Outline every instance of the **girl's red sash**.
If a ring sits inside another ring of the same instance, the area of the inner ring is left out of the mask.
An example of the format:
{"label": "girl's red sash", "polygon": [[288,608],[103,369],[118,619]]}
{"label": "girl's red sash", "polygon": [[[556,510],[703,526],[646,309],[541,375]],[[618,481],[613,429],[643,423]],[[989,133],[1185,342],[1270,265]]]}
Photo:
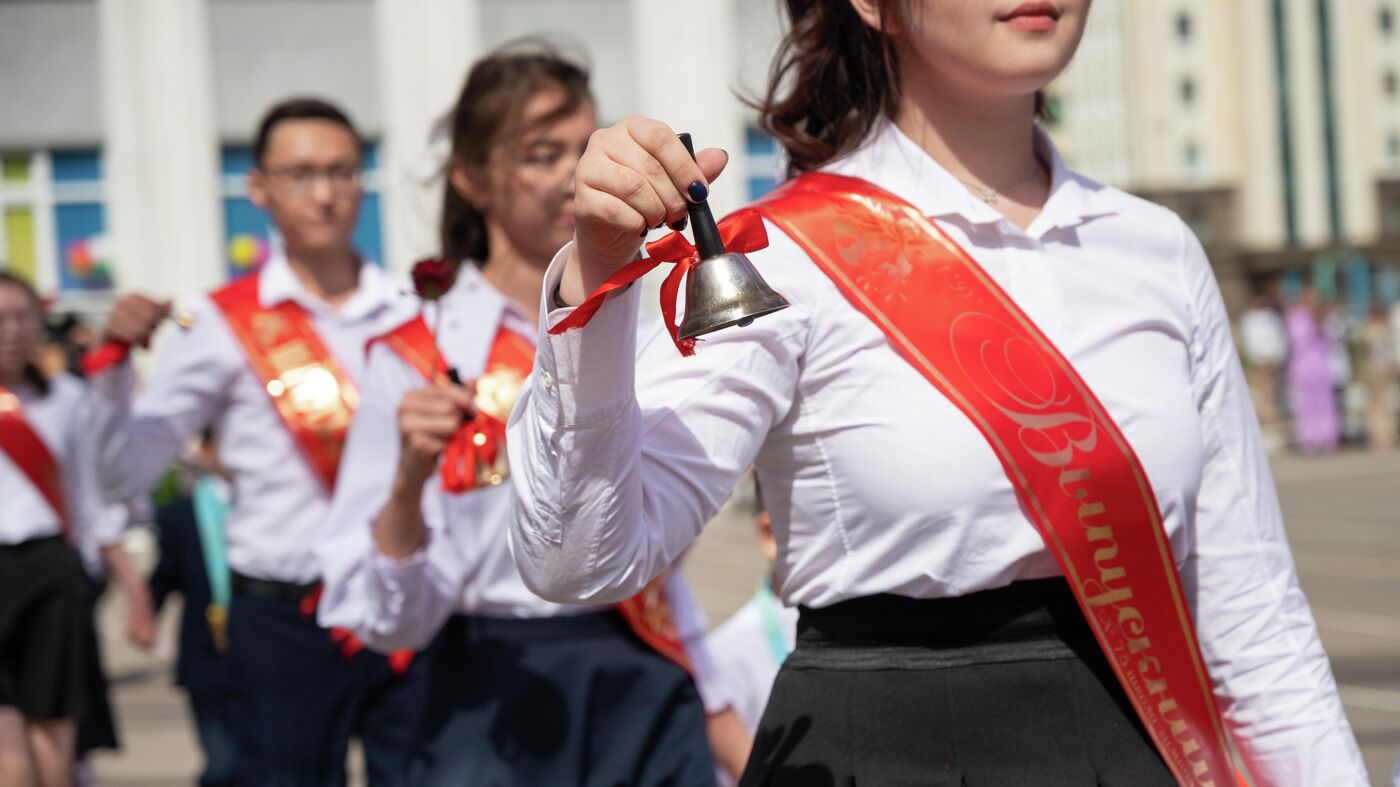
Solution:
{"label": "girl's red sash", "polygon": [[1185,785],[1231,785],[1236,779],[1229,748],[1155,496],[1144,469],[1124,435],[1071,364],[1024,313],[965,251],[913,206],[863,180],[827,174],[808,174],[789,182],[750,208],[787,233],[834,282],[854,306],[885,333],[894,349],[976,425],[999,458],[1027,514],[1059,564],[1131,703],[1177,780]]}
{"label": "girl's red sash", "polygon": [[0,385],[0,452],[6,454],[32,484],[59,518],[61,536],[68,537],[68,521],[59,465],[41,438],[25,418],[19,397]]}
{"label": "girl's red sash", "polygon": [[[491,474],[487,483],[500,483],[504,476],[499,465],[505,461],[505,424],[515,399],[510,387],[516,388],[530,374],[534,359],[534,345],[513,331],[501,326],[493,342],[484,373],[478,380],[476,389],[477,411],[472,420],[465,423],[445,452],[442,473],[444,488],[453,493],[469,491],[475,484],[449,482],[449,477],[470,478],[474,475],[457,466],[464,461]],[[655,579],[640,593],[615,606],[638,638],[661,655],[691,673],[692,665],[675,625],[664,590],[665,574]],[[420,316],[373,341],[382,341],[427,380],[440,380],[447,370],[432,333]],[[456,446],[466,446],[457,450],[471,452],[460,458],[453,453]]]}

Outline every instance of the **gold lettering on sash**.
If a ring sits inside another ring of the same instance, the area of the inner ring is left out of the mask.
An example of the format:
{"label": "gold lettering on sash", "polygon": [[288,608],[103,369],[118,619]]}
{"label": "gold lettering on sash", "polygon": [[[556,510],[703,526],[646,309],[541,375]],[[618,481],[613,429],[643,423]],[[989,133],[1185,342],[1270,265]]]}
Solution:
{"label": "gold lettering on sash", "polygon": [[1124,680],[1145,688],[1147,695],[1161,697],[1154,707],[1144,708],[1144,723],[1150,727],[1164,725],[1180,747],[1175,753],[1200,785],[1210,785],[1208,753],[1198,736],[1182,716],[1159,660],[1153,654],[1146,618],[1135,603],[1134,579],[1122,558],[1114,520],[1102,496],[1093,492],[1096,481],[1087,467],[1074,466],[1077,458],[1094,450],[1099,439],[1096,423],[1090,415],[1076,411],[1070,397],[1057,394],[1053,387],[1037,391],[1019,375],[1005,371],[1014,349],[1010,340],[1000,344],[996,340],[977,345],[976,370],[969,378],[992,390],[982,390],[990,402],[1018,427],[1017,439],[1025,453],[1041,464],[1058,470],[1059,492],[1078,503],[1075,515],[1092,553],[1092,570],[1079,578],[1082,600],[1105,628],[1116,626],[1124,639],[1112,655],[1123,668]]}

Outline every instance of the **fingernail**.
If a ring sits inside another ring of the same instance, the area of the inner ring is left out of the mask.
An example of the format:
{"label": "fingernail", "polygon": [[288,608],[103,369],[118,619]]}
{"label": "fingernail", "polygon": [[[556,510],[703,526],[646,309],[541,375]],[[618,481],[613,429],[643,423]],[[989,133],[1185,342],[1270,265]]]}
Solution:
{"label": "fingernail", "polygon": [[687,191],[688,195],[692,202],[697,203],[705,201],[708,196],[708,189],[705,184],[698,180],[693,182],[688,186]]}
{"label": "fingernail", "polygon": [[644,226],[640,234],[640,238],[646,238],[650,228]]}
{"label": "fingernail", "polygon": [[666,223],[664,218],[656,224],[652,229],[661,229]]}
{"label": "fingernail", "polygon": [[688,223],[688,219],[685,217],[682,218],[670,224],[670,228],[676,231],[683,231],[686,227]]}

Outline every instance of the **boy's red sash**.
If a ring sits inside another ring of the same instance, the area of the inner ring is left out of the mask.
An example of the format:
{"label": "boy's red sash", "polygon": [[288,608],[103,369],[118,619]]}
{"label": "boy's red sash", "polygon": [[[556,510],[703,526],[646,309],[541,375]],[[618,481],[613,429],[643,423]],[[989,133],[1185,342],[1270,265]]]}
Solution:
{"label": "boy's red sash", "polygon": [[1223,787],[1236,782],[1230,751],[1155,496],[1144,469],[1124,435],[1067,359],[965,251],[913,206],[863,180],[827,174],[807,174],[785,184],[751,208],[788,234],[834,282],[853,305],[885,333],[894,349],[974,423],[997,454],[1027,514],[1059,564],[1118,679],[1173,774],[1182,784]]}
{"label": "boy's red sash", "polygon": [[13,393],[0,384],[0,449],[28,479],[52,509],[59,520],[60,534],[67,539],[69,527],[59,464],[41,438],[25,418],[20,399]]}
{"label": "boy's red sash", "polygon": [[358,388],[322,340],[305,309],[288,300],[266,309],[258,301],[258,275],[237,280],[210,295],[224,316],[251,367],[273,401],[283,421],[328,492],[333,489],[346,434],[358,400]]}
{"label": "boy's red sash", "polygon": [[[463,425],[444,453],[441,475],[444,488],[453,493],[462,493],[478,485],[499,485],[506,477],[505,426],[524,380],[531,371],[534,359],[533,343],[503,325],[498,330],[488,357],[484,373],[476,381],[475,416]],[[616,606],[636,635],[665,658],[691,672],[692,666],[676,628],[664,593],[664,574],[655,579],[641,592]],[[427,380],[434,381],[444,376],[448,368],[426,323],[419,316],[373,341],[382,341]]]}

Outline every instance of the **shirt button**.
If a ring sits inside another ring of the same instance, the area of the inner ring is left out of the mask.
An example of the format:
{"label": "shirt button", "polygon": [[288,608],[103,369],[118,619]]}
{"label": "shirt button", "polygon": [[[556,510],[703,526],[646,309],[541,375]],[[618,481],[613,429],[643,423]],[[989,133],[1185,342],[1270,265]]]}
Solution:
{"label": "shirt button", "polygon": [[541,379],[546,390],[552,390],[555,382],[553,377],[548,371],[541,371]]}

